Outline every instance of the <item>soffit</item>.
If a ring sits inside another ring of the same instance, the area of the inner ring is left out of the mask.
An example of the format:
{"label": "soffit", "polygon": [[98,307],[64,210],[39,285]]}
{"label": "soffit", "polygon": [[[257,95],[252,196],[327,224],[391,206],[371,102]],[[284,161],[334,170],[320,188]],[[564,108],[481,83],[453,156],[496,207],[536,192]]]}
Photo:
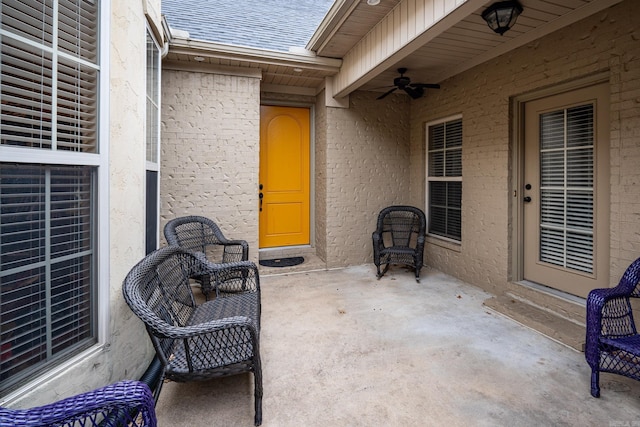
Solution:
{"label": "soffit", "polygon": [[315,92],[324,85],[324,79],[337,73],[341,64],[339,59],[319,57],[308,51],[297,53],[273,51],[195,40],[176,38],[172,38],[169,45],[169,49],[163,60],[163,68],[206,72],[225,73],[239,75],[248,75],[254,71],[253,75],[260,76],[262,85],[273,88],[283,88],[290,87],[308,89],[310,94]]}
{"label": "soffit", "polygon": [[[409,69],[407,74],[413,82],[438,83],[469,68],[491,59],[618,3],[623,0],[519,0],[524,10],[514,27],[501,36],[490,30],[481,16],[485,8],[497,1],[475,0],[465,0],[465,8],[474,12],[461,17],[444,29],[436,24],[402,48],[370,67],[356,83],[339,95],[344,95],[356,89],[385,91],[398,75],[397,68],[402,67]],[[318,55],[343,58],[351,52],[361,39],[367,35],[386,14],[391,13],[403,3],[408,3],[410,7],[420,0],[381,0],[379,7],[368,6],[365,0],[351,2],[350,15],[334,19],[333,28],[329,22],[331,10],[308,45],[308,49],[317,50]],[[464,2],[456,1],[458,8]],[[380,14],[373,11],[380,7]],[[452,3],[445,0],[439,2]]]}

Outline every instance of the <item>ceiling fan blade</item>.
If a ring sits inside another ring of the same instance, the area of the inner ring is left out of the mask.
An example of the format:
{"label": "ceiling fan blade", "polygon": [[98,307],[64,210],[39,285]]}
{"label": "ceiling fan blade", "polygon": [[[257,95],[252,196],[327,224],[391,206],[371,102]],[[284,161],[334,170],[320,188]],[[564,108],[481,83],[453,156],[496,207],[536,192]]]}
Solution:
{"label": "ceiling fan blade", "polygon": [[372,88],[367,90],[374,91],[378,91],[384,89],[389,89],[395,87],[394,85],[384,85],[386,86],[382,86],[374,88]]}
{"label": "ceiling fan blade", "polygon": [[395,87],[378,97],[375,99],[382,99],[396,90],[397,90],[397,87]]}
{"label": "ceiling fan blade", "polygon": [[436,89],[440,89],[440,85],[438,84],[428,84],[420,83],[417,83],[410,85],[414,87],[429,88]]}
{"label": "ceiling fan blade", "polygon": [[405,92],[413,99],[417,99],[423,96],[424,92],[424,90],[420,87],[413,87],[408,86],[404,87]]}

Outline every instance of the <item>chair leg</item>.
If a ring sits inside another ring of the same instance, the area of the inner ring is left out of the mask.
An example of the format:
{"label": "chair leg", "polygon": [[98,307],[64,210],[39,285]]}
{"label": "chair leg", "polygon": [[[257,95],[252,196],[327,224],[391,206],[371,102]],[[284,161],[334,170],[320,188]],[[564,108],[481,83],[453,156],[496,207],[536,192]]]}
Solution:
{"label": "chair leg", "polygon": [[200,276],[200,280],[199,281],[201,286],[201,290],[204,296],[205,296],[205,300],[208,301],[209,299],[209,295],[212,289],[211,282],[211,276],[209,275],[202,275],[204,276]]}
{"label": "chair leg", "polygon": [[262,398],[263,394],[262,381],[261,369],[259,366],[254,372],[254,393],[255,413],[255,417],[254,422],[255,426],[260,426],[262,422]]}
{"label": "chair leg", "polygon": [[383,272],[380,272],[380,268],[378,265],[378,272],[377,276],[378,280],[388,271],[389,267],[389,263],[387,263],[382,271]]}
{"label": "chair leg", "polygon": [[417,283],[420,283],[420,268],[415,268],[415,272],[416,280]]}
{"label": "chair leg", "polygon": [[154,400],[154,405],[157,404],[160,394],[161,391],[164,384],[165,376],[165,372],[163,367],[163,369],[162,374],[161,374],[153,394]]}
{"label": "chair leg", "polygon": [[599,371],[595,369],[592,369],[591,380],[591,395],[596,398],[600,397],[599,376]]}

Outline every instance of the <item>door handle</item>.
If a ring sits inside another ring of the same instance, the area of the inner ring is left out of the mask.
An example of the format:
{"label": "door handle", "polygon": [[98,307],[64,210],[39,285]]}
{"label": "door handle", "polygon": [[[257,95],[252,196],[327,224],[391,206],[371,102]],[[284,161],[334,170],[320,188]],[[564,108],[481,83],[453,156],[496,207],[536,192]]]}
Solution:
{"label": "door handle", "polygon": [[527,196],[525,196],[523,200],[526,203],[528,203],[532,201],[531,197]]}
{"label": "door handle", "polygon": [[260,192],[259,195],[259,211],[262,211],[263,198],[264,196],[262,192]]}

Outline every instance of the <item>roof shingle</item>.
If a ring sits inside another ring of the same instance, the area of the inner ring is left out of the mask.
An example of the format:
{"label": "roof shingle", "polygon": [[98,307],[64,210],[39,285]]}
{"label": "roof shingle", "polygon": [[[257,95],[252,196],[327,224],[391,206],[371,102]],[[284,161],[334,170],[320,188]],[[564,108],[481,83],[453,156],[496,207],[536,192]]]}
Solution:
{"label": "roof shingle", "polygon": [[188,31],[191,39],[278,51],[288,51],[290,47],[299,47],[303,49],[335,0],[238,0],[234,1],[224,0],[162,0],[162,11],[172,29]]}

